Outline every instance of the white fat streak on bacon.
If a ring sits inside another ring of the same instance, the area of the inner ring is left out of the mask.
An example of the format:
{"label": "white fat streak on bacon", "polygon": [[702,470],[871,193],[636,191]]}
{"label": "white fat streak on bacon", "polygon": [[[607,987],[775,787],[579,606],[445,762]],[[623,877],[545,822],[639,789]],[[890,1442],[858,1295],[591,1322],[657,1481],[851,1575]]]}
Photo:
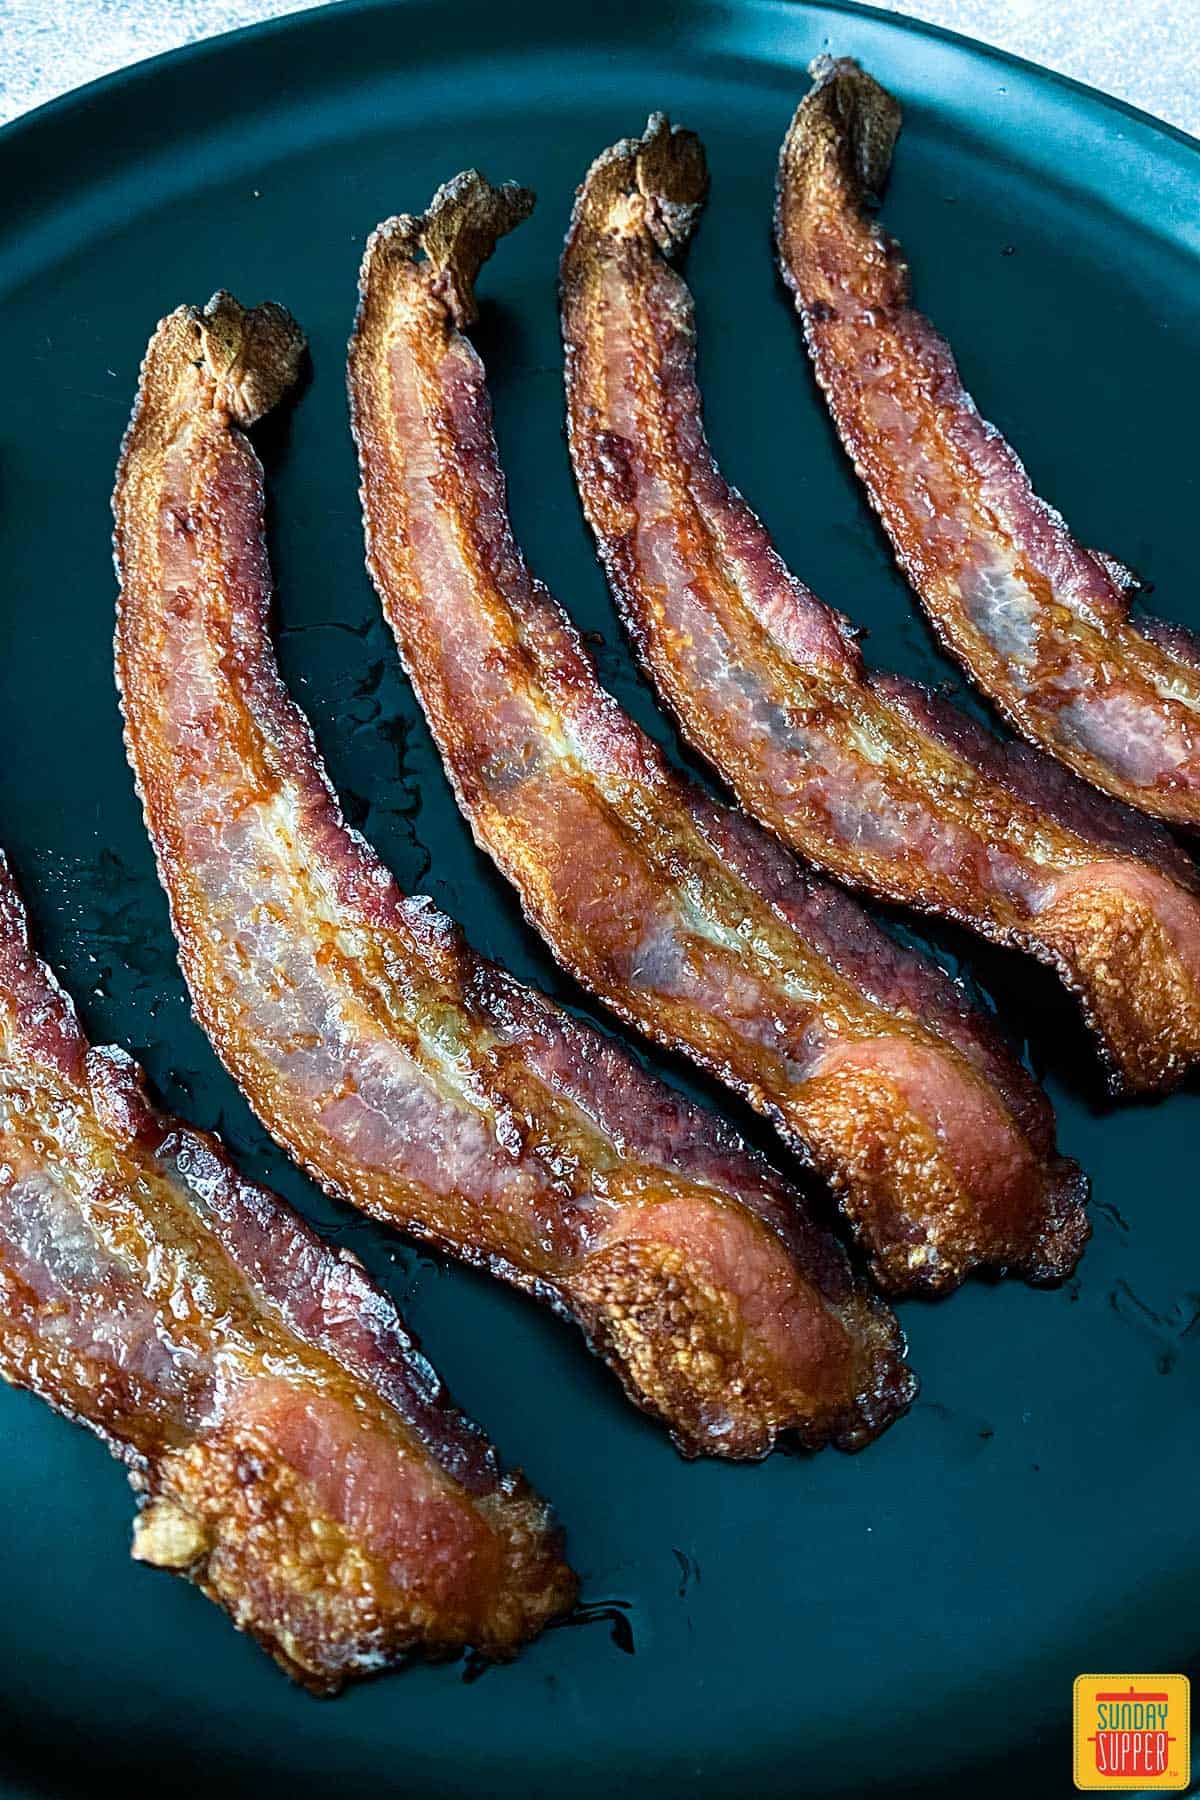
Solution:
{"label": "white fat streak on bacon", "polygon": [[[1164,818],[1194,825],[1200,817],[1200,677],[1195,662],[1160,629],[1142,630],[1128,615],[1128,594],[1105,558],[1079,545],[1060,513],[1037,495],[1020,458],[965,391],[949,344],[909,303],[908,272],[896,247],[866,215],[852,166],[851,141],[871,109],[887,101],[854,64],[827,68],[797,113],[780,162],[779,245],[785,275],[798,296],[813,364],[838,428],[915,588],[947,644],[1016,727],[1103,788]],[[851,113],[839,113],[829,94],[836,85]]]}
{"label": "white fat streak on bacon", "polygon": [[[735,1019],[745,1036],[787,1059],[800,1078],[815,1067],[827,1034],[819,1006],[828,993],[829,971],[804,953],[750,887],[732,882],[712,858],[645,740],[599,688],[569,624],[531,577],[507,527],[503,480],[491,435],[484,371],[472,346],[455,333],[438,365],[436,393],[424,395],[403,334],[391,346],[389,374],[396,443],[403,446],[404,556],[408,579],[389,610],[420,692],[436,688],[441,747],[470,817],[491,810],[523,845],[536,841],[556,887],[550,903],[561,921],[572,920],[589,954],[635,988]],[[486,560],[484,581],[463,552],[463,520],[439,483],[438,442],[448,438],[474,482],[471,525]],[[765,957],[747,956],[744,939],[752,922]],[[613,883],[630,896],[628,908],[613,912]],[[694,864],[694,876],[680,879],[680,851]]]}
{"label": "white fat streak on bacon", "polygon": [[[898,757],[895,732],[880,731],[877,710],[861,692],[862,661],[833,613],[785,568],[756,516],[717,471],[703,435],[698,394],[690,377],[693,338],[690,298],[680,278],[662,263],[639,272],[653,285],[654,307],[635,338],[640,305],[628,261],[617,254],[604,258],[588,333],[573,343],[579,382],[594,344],[599,347],[585,374],[594,411],[580,417],[575,436],[594,433],[594,455],[616,460],[628,479],[629,546],[633,552],[636,593],[623,586],[620,595],[653,674],[684,724],[702,737],[737,738],[782,816],[811,815],[816,824],[804,845],[839,873],[838,845],[889,859],[905,883],[932,879],[935,891],[957,892],[966,881],[1028,918],[1054,895],[1054,873],[1044,867],[1036,828],[1004,842],[948,810],[947,780],[957,783],[962,801],[979,805],[977,771],[940,753],[927,790],[918,763]],[[648,411],[639,366],[658,358],[672,383],[685,383],[694,401],[671,413]]]}
{"label": "white fat streak on bacon", "polygon": [[[22,1168],[11,1159],[5,1162],[0,1220],[0,1282],[15,1282],[32,1298],[37,1314],[38,1357],[47,1368],[65,1358],[83,1365],[105,1411],[122,1411],[117,1384],[128,1385],[134,1416],[153,1394],[156,1411],[167,1413],[180,1429],[195,1430],[213,1422],[221,1407],[216,1368],[203,1349],[199,1355],[182,1333],[169,1331],[175,1311],[170,1296],[186,1304],[178,1271],[163,1266],[172,1260],[164,1253],[156,1271],[158,1292],[148,1291],[131,1259],[108,1247],[88,1219],[91,1209],[104,1203],[103,1176],[84,1169],[83,1181],[70,1169],[46,1167],[40,1160]],[[14,1095],[0,1084],[0,1140],[7,1145],[11,1135]]]}
{"label": "white fat streak on bacon", "polygon": [[[270,582],[258,528],[259,482],[253,454],[232,438],[223,450],[219,557],[233,602],[229,612],[172,526],[188,494],[189,446],[185,437],[164,470],[167,495],[162,536],[164,596],[160,612],[162,689],[141,698],[153,705],[161,741],[175,762],[171,821],[204,924],[203,942],[193,950],[236,1008],[233,1027],[323,1134],[363,1168],[411,1188],[414,1214],[430,1207],[427,1196],[451,1188],[476,1210],[480,1233],[506,1247],[513,1235],[530,1240],[530,1255],[557,1237],[559,1254],[570,1254],[561,1195],[541,1163],[512,1154],[521,1130],[495,1091],[489,1066],[497,1045],[485,1022],[465,1020],[455,992],[395,905],[379,923],[378,893],[368,893],[373,919],[342,873],[352,853],[357,876],[368,853],[332,815],[333,803],[314,776],[320,765],[306,724],[282,694],[272,709],[258,705],[252,681],[272,678],[260,664]],[[330,855],[311,854],[309,816],[319,809]],[[267,774],[247,767],[243,733],[249,729]],[[568,1220],[585,1248],[593,1223],[581,1209]]]}
{"label": "white fat streak on bacon", "polygon": [[[847,439],[870,438],[872,449],[861,465],[885,496],[884,523],[904,517],[910,565],[924,598],[939,609],[948,607],[994,651],[1005,682],[1037,712],[1050,708],[1063,743],[1089,753],[1137,790],[1200,782],[1200,688],[1193,670],[1146,651],[1146,642],[1127,621],[1127,599],[1107,571],[1072,539],[1061,516],[1036,499],[1023,465],[961,387],[947,348],[908,316],[891,321],[872,308],[868,326],[870,354],[862,355],[857,341],[865,320],[853,311],[813,324],[809,337],[836,398]],[[1118,659],[1103,651],[1105,636],[1128,643],[1145,682],[1130,682]],[[918,404],[933,407],[932,418],[900,405],[894,387],[916,379]],[[854,409],[847,407],[850,370],[854,375]]]}

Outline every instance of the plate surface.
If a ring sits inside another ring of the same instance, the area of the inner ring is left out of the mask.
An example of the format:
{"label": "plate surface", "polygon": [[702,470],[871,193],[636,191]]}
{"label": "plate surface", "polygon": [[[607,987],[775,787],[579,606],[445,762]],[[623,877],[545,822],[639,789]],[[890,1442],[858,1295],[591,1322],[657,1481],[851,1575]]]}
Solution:
{"label": "plate surface", "polygon": [[108,495],[146,335],[162,312],[225,285],[247,301],[277,296],[311,334],[314,378],[287,421],[265,435],[285,673],[315,724],[349,808],[404,883],[430,891],[485,953],[579,1005],[460,822],[365,577],[342,365],[363,238],[381,215],[422,207],[436,183],[468,164],[539,187],[539,209],[484,272],[482,328],[517,528],[535,567],[602,643],[602,675],[642,722],[670,743],[623,646],[577,506],[564,446],[554,267],[573,189],[594,154],[660,106],[704,135],[714,192],[690,260],[711,437],[725,465],[814,589],[870,628],[873,659],[925,679],[950,681],[832,438],[772,265],[768,225],[776,149],[815,52],[856,54],[903,98],[907,116],[886,216],[912,255],[918,298],[958,346],[968,384],[1081,534],[1145,573],[1165,613],[1200,627],[1194,548],[1200,309],[1200,150],[1101,97],[962,42],[859,10],[773,3],[582,7],[460,0],[322,10],[144,66],[48,108],[0,137],[0,564],[5,570],[0,696],[0,830],[32,905],[40,943],[78,999],[93,1038],[131,1045],[165,1098],[232,1148],[390,1284],[455,1394],[560,1509],[594,1615],[548,1636],[510,1669],[419,1668],[321,1706],[297,1692],[198,1594],[128,1563],[129,1492],[101,1447],[27,1396],[0,1392],[0,1768],[14,1793],[92,1791],[99,1771],[181,1791],[462,1794],[730,1793],[1053,1795],[1069,1792],[1071,1679],[1080,1671],[1188,1669],[1199,1650],[1200,1250],[1195,1091],[1155,1106],[1104,1110],[1072,1014],[1048,976],[946,932],[938,948],[971,968],[1048,1081],[1065,1147],[1095,1176],[1095,1234],[1077,1278],[1056,1294],[977,1284],[945,1303],[902,1308],[924,1394],[910,1417],[859,1458],[777,1456],[756,1469],[686,1465],[621,1399],[572,1332],[497,1284],[433,1262],[325,1200],[268,1145],[190,1019],[120,739],[112,679]]}

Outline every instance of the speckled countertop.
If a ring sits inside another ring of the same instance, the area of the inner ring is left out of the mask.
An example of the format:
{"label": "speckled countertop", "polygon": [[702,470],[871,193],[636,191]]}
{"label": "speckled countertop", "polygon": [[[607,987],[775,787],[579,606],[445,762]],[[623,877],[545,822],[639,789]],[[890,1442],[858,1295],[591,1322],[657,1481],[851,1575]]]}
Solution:
{"label": "speckled countertop", "polygon": [[[1014,0],[907,0],[886,9],[927,20],[1004,48],[1099,87],[1200,136],[1200,0]],[[0,0],[0,121],[6,121],[56,95],[131,62],[190,41],[317,4],[321,0]]]}

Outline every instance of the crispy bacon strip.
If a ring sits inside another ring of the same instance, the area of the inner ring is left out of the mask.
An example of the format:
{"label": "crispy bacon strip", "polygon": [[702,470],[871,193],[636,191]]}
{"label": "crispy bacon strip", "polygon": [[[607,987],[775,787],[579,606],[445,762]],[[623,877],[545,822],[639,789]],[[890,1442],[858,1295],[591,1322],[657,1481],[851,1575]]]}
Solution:
{"label": "crispy bacon strip", "polygon": [[812,67],[816,83],[798,109],[781,152],[776,234],[782,270],[795,295],[815,371],[844,444],[940,639],[1016,729],[1098,787],[1166,821],[1193,829],[1200,826],[1200,643],[1182,628],[1128,615],[1133,578],[1111,558],[1080,547],[1057,512],[1037,496],[1018,457],[965,392],[949,344],[909,305],[909,273],[899,248],[867,217],[866,204],[885,183],[900,122],[899,104],[853,61],[821,58]]}
{"label": "crispy bacon strip", "polygon": [[617,601],[647,672],[690,741],[712,761],[748,810],[814,863],[880,897],[954,919],[996,942],[1023,947],[1060,971],[1096,1032],[1114,1088],[1147,1089],[1177,1081],[1200,1052],[1200,908],[1194,871],[1161,829],[1092,791],[1035,750],[999,743],[967,717],[912,683],[866,669],[851,626],[786,569],[761,523],[718,470],[703,432],[691,294],[667,259],[685,244],[704,200],[707,178],[700,142],[656,115],[641,140],[620,142],[596,161],[579,193],[563,258],[562,287],[570,446],[581,496]]}
{"label": "crispy bacon strip", "polygon": [[370,570],[474,835],[516,885],[530,917],[562,962],[624,1019],[718,1075],[769,1116],[833,1183],[881,1281],[893,1289],[948,1289],[979,1265],[1005,1265],[1036,1280],[1061,1275],[1077,1258],[1085,1232],[1079,1171],[1054,1156],[1052,1119],[1043,1096],[941,971],[900,950],[846,897],[812,880],[763,833],[677,778],[657,749],[605,692],[565,612],[530,575],[510,530],[482,363],[458,327],[474,310],[470,283],[497,236],[527,210],[528,199],[468,174],[441,191],[424,219],[398,218],[379,227],[366,250],[349,383],[362,478]]}
{"label": "crispy bacon strip", "polygon": [[243,432],[290,385],[303,342],[293,320],[274,306],[247,312],[221,294],[202,312],[184,308],[162,323],[149,348],[114,498],[122,594],[117,647],[128,739],[196,1010],[217,1049],[269,1130],[332,1194],[509,1280],[577,1321],[636,1403],[664,1419],[684,1453],[761,1457],[784,1430],[811,1446],[858,1447],[905,1409],[914,1390],[895,1318],[856,1281],[838,1244],[806,1218],[794,1193],[715,1121],[643,1073],[622,1050],[479,958],[426,899],[404,897],[366,843],[345,825],[308,726],[282,685],[271,645],[261,466]]}
{"label": "crispy bacon strip", "polygon": [[0,1374],[92,1429],[126,1465],[141,1502],[132,1545],[136,1559],[185,1574],[302,1683],[321,1693],[393,1665],[415,1650],[438,1656],[472,1643],[492,1656],[509,1656],[571,1603],[576,1588],[546,1508],[518,1475],[504,1474],[482,1433],[454,1408],[387,1297],[352,1259],[325,1246],[279,1198],[242,1178],[218,1141],[154,1110],[138,1067],[118,1048],[89,1049],[70,1001],[31,950],[21,902],[0,854]]}

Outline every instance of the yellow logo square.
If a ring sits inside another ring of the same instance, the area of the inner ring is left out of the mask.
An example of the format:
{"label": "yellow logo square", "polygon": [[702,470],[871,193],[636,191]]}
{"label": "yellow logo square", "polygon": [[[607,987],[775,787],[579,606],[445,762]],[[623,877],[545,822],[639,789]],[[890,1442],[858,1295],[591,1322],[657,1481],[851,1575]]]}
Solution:
{"label": "yellow logo square", "polygon": [[1183,1791],[1190,1782],[1190,1690],[1188,1678],[1177,1674],[1123,1674],[1115,1675],[1080,1675],[1074,1683],[1074,1782],[1081,1791]]}

